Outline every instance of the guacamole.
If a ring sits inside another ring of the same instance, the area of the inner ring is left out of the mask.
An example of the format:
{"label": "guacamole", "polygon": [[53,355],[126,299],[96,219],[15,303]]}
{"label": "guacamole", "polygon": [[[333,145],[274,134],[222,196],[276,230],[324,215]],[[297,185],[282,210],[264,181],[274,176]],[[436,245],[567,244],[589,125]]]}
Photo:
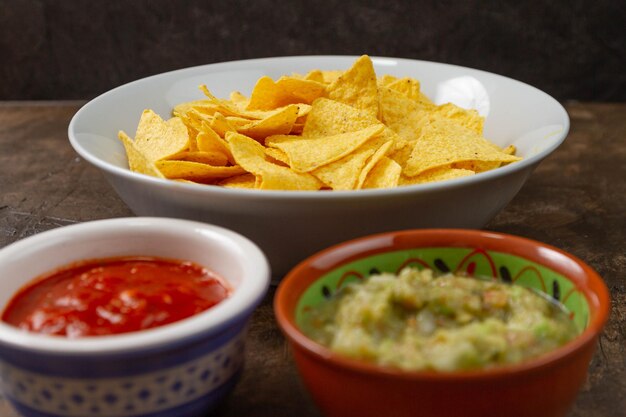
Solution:
{"label": "guacamole", "polygon": [[579,333],[564,307],[529,289],[515,285],[448,274],[436,277],[431,270],[405,268],[397,275],[386,273],[371,276],[363,281],[347,285],[330,299],[312,310],[303,326],[303,330],[309,337],[343,355],[406,370],[425,370],[450,371],[483,368],[520,362],[540,355],[561,346]]}

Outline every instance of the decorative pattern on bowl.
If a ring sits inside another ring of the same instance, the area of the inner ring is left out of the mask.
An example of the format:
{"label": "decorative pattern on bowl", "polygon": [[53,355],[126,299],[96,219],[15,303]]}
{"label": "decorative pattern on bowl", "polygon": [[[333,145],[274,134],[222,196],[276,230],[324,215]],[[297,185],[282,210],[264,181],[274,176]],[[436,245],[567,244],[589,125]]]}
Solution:
{"label": "decorative pattern on bowl", "polygon": [[437,248],[417,248],[397,251],[366,257],[343,265],[322,276],[311,285],[302,296],[297,306],[296,319],[298,323],[302,323],[303,317],[310,309],[349,283],[361,280],[370,275],[385,272],[397,273],[406,266],[412,266],[421,269],[428,268],[441,273],[453,272],[475,277],[490,278],[531,288],[546,294],[565,305],[570,313],[572,318],[580,331],[587,327],[589,316],[589,306],[583,294],[569,279],[546,267],[521,257],[501,252],[470,248],[435,247]]}
{"label": "decorative pattern on bowl", "polygon": [[[21,406],[44,413],[72,417],[86,416],[127,417],[155,413],[170,410],[172,416],[178,415],[175,408],[202,398],[224,386],[235,382],[244,363],[244,331],[235,338],[217,349],[202,356],[173,367],[149,373],[117,378],[77,378],[48,376],[24,370],[4,362],[0,363],[0,385],[6,396]],[[20,408],[24,414],[29,415],[30,411]]]}

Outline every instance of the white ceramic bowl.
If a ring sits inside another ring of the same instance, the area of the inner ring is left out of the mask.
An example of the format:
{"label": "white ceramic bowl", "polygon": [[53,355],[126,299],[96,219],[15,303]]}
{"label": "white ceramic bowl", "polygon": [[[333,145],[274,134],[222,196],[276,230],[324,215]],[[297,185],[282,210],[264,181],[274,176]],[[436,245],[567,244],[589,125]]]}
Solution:
{"label": "white ceramic bowl", "polygon": [[249,94],[257,79],[265,74],[274,78],[294,72],[304,73],[311,69],[347,69],[357,57],[348,56],[313,56],[258,59],[215,64],[174,71],[139,80],[114,89],[89,102],[75,115],[68,129],[71,144],[83,158],[100,168],[120,196],[137,215],[154,215],[202,220],[230,228],[247,236],[262,246],[278,279],[298,262],[313,253],[332,244],[363,235],[400,229],[434,227],[481,228],[514,197],[538,163],[558,147],[568,133],[569,119],[563,107],[549,95],[529,85],[501,76],[477,70],[451,65],[405,59],[372,58],[378,75],[410,76],[420,80],[424,92],[438,104],[450,102],[469,108],[475,108],[486,118],[485,136],[502,147],[513,143],[524,160],[495,170],[468,177],[443,182],[380,190],[307,192],[241,190],[174,182],[129,172],[123,147],[116,137],[117,131],[134,132],[142,111],[149,107],[166,118],[176,104],[203,97],[197,86],[204,83],[217,97],[226,97],[233,89]]}
{"label": "white ceramic bowl", "polygon": [[191,261],[215,271],[231,284],[233,291],[231,296],[207,311],[171,324],[143,331],[111,336],[89,337],[76,339],[27,333],[0,321],[0,384],[5,396],[26,416],[62,416],[97,415],[121,417],[159,414],[172,417],[203,415],[231,390],[242,370],[246,324],[255,307],[260,303],[268,287],[270,274],[267,261],[262,252],[246,238],[223,228],[185,220],[143,217],[102,220],[59,228],[21,240],[0,250],[0,311],[20,288],[37,276],[80,260],[125,256],[152,256]]}

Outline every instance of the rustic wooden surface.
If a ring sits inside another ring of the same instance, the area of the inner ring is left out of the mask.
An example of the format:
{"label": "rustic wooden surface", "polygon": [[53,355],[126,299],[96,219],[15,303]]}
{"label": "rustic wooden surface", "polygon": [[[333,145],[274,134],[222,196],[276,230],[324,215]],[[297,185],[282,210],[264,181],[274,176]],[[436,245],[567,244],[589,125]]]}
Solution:
{"label": "rustic wooden surface", "polygon": [[[525,236],[552,244],[578,256],[595,268],[605,279],[612,295],[612,312],[589,370],[589,376],[569,417],[626,417],[626,208],[626,104],[568,103],[567,108],[572,119],[571,131],[565,143],[539,167],[511,204],[488,225],[489,229]],[[81,102],[0,102],[0,247],[44,230],[83,221],[132,215],[97,170],[79,158],[69,146],[66,131],[70,118],[80,106]],[[250,332],[246,371],[235,391],[214,414],[220,416],[319,416],[298,378],[285,343],[275,324],[271,304],[273,289],[254,316]],[[0,397],[0,417],[18,417],[5,400]]]}

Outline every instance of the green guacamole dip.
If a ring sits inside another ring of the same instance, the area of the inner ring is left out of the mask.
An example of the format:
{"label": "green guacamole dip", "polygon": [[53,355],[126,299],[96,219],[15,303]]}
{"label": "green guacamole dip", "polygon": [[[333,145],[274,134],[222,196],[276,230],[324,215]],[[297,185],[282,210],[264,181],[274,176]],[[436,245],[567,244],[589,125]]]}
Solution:
{"label": "green guacamole dip", "polygon": [[517,363],[540,355],[564,344],[579,333],[564,307],[529,289],[520,286],[448,274],[435,277],[432,271],[404,268],[399,275],[383,273],[345,287],[329,300],[311,311],[303,325],[305,334],[334,351],[350,357],[367,360],[381,365],[410,370],[452,371],[491,367],[499,365]]}

